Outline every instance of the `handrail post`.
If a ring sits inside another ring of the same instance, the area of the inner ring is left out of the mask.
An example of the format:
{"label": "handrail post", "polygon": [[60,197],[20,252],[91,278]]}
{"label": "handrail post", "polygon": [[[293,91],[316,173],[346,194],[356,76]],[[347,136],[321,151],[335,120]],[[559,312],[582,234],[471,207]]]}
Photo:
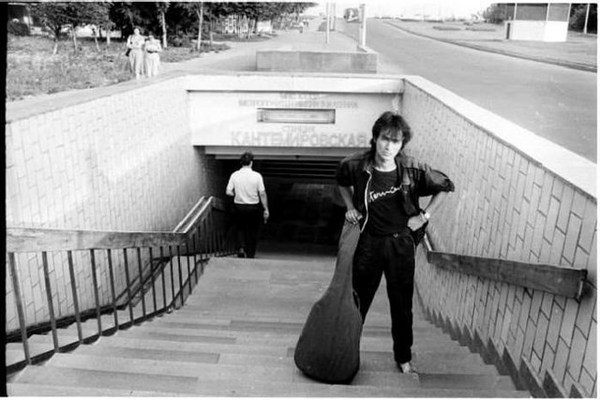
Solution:
{"label": "handrail post", "polygon": [[180,307],[183,306],[184,299],[183,294],[183,289],[184,285],[182,273],[181,258],[181,246],[177,244],[177,260],[178,264],[179,284],[179,291],[181,302]]}
{"label": "handrail post", "polygon": [[76,277],[74,271],[74,265],[73,260],[72,251],[67,251],[67,257],[71,286],[76,322],[77,330],[78,334],[79,344],[83,343],[83,335],[81,323],[81,319],[78,298]]}
{"label": "handrail post", "polygon": [[124,263],[126,282],[127,287],[128,303],[130,317],[130,321],[133,326],[134,323],[134,319],[133,308],[132,303],[131,286],[128,264],[127,254],[127,250],[125,247],[123,250]]}
{"label": "handrail post", "polygon": [[213,257],[217,255],[216,231],[215,214],[215,213],[212,208],[210,214],[211,223],[211,227],[212,247],[212,255]]}
{"label": "handrail post", "polygon": [[[187,295],[191,294],[193,288],[192,285],[192,272],[190,266],[190,248],[188,243],[186,240],[185,244],[186,254],[186,262],[188,275],[187,278],[189,290],[189,294]],[[195,258],[195,256],[192,257]]]}
{"label": "handrail post", "polygon": [[145,319],[146,316],[146,306],[145,302],[144,283],[142,267],[141,248],[138,247],[137,250],[138,268],[139,276],[140,292],[142,307],[142,314]]}
{"label": "handrail post", "polygon": [[[166,311],[167,307],[167,301],[166,286],[165,267],[162,267],[162,274],[161,272],[162,280],[162,288],[163,302],[163,306]],[[164,262],[164,251],[162,246],[160,246],[159,251],[161,262]]]}
{"label": "handrail post", "polygon": [[117,305],[115,285],[112,258],[112,254],[111,249],[107,249],[107,253],[109,272],[110,283],[112,296],[112,302],[114,317],[115,324],[115,328],[118,329],[119,327],[118,316]]}
{"label": "handrail post", "polygon": [[193,247],[194,257],[194,277],[197,284],[198,281],[198,255],[197,236],[197,231],[192,234],[192,235],[190,239],[192,243]]}
{"label": "handrail post", "polygon": [[171,300],[171,307],[173,307],[175,300],[175,293],[174,280],[173,259],[173,254],[172,247],[173,246],[169,245],[169,258],[170,272],[171,292],[172,295]]}
{"label": "handrail post", "polygon": [[97,271],[94,249],[90,249],[90,262],[92,270],[92,278],[94,289],[94,293],[96,309],[96,315],[97,319],[98,331],[99,336],[102,336],[102,327],[100,307],[100,303],[98,286]]}
{"label": "handrail post", "polygon": [[31,364],[31,360],[28,341],[26,320],[22,302],[20,282],[18,274],[17,261],[14,252],[8,253],[12,279],[15,301],[19,323],[25,359],[27,364]]}
{"label": "handrail post", "polygon": [[48,304],[48,308],[51,326],[53,343],[55,351],[58,352],[59,348],[58,336],[57,331],[52,294],[48,265],[47,252],[43,251],[42,254],[42,260],[46,292]]}
{"label": "handrail post", "polygon": [[150,268],[150,272],[152,288],[153,300],[153,308],[155,314],[157,311],[157,300],[156,295],[154,267],[154,263],[152,247],[149,247],[148,252],[149,250]]}

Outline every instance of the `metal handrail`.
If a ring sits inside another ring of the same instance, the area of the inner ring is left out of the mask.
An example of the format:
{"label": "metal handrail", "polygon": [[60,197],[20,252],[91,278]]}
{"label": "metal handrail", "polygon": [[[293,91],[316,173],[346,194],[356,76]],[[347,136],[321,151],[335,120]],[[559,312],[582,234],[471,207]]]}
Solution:
{"label": "metal handrail", "polygon": [[[102,314],[109,312],[114,315],[114,329],[122,329],[170,311],[181,306],[199,278],[198,266],[209,257],[235,253],[232,244],[226,240],[227,222],[225,218],[219,218],[226,209],[223,201],[213,197],[203,197],[177,226],[176,232],[132,232],[21,228],[11,227],[6,229],[8,264],[11,274],[21,341],[23,346],[24,362],[17,368],[34,362],[28,340],[29,335],[19,271],[18,255],[22,253],[41,253],[47,304],[53,345],[52,354],[61,350],[58,338],[57,318],[54,308],[51,274],[48,261],[48,254],[66,252],[66,261],[73,304],[73,313],[64,318],[75,318],[79,345],[84,342],[82,327],[82,313],[80,299],[81,289],[77,284],[73,255],[74,251],[88,252],[92,278],[94,307],[90,309],[97,320],[97,330],[98,338],[107,332],[102,325]],[[97,256],[104,253],[108,272],[109,305],[101,304]],[[141,294],[141,317],[134,317],[132,284],[138,281]],[[125,282],[126,303],[119,307],[116,286],[117,276],[124,276]],[[155,281],[157,271],[161,276],[163,304],[158,304]],[[151,283],[152,304],[146,304],[144,287]],[[118,310],[126,307],[129,312],[128,321],[119,321]],[[188,261],[185,279],[181,260],[185,256],[193,261],[193,268]],[[167,273],[170,278],[170,294],[167,290]],[[135,267],[137,263],[137,277],[130,276]],[[170,260],[168,269],[164,261],[167,254]],[[159,262],[155,263],[155,254],[159,255]],[[122,271],[117,272],[121,260]],[[150,260],[146,265],[143,259]]]}

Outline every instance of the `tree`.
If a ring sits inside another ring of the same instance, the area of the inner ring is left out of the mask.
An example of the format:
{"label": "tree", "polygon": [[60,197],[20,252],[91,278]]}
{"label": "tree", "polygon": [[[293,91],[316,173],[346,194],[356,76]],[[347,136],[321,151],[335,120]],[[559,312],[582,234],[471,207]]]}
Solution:
{"label": "tree", "polygon": [[201,45],[202,25],[204,17],[204,2],[186,2],[184,3],[180,3],[180,7],[187,11],[187,13],[196,17],[198,26],[198,33],[196,47],[196,51],[201,51]]}
{"label": "tree", "polygon": [[[569,29],[576,31],[580,31],[597,32],[597,4],[590,4],[588,13],[588,4],[573,4],[571,7],[571,13],[569,23]],[[586,23],[586,18],[587,20],[587,26]]]}
{"label": "tree", "polygon": [[162,1],[154,3],[158,12],[160,24],[162,32],[162,47],[167,49],[167,31],[166,18],[165,16],[168,10],[170,3],[167,1]]}
{"label": "tree", "polygon": [[506,10],[505,5],[492,4],[484,11],[482,16],[486,22],[497,24],[501,24],[506,18]]}
{"label": "tree", "polygon": [[147,2],[112,2],[110,10],[110,20],[114,22],[117,28],[121,30],[122,35],[126,37],[133,33],[134,28],[139,27],[144,33],[149,31],[157,34],[156,28],[160,25],[159,14],[155,3]]}
{"label": "tree", "polygon": [[31,13],[32,17],[37,19],[41,25],[49,31],[53,36],[53,54],[56,54],[58,49],[58,41],[60,40],[62,29],[64,25],[70,24],[70,18],[66,10],[69,5],[68,3],[33,3],[31,6]]}
{"label": "tree", "polygon": [[54,43],[53,52],[55,55],[58,50],[58,42],[61,36],[62,30],[67,27],[70,28],[75,52],[78,48],[77,43],[76,27],[90,24],[98,27],[104,22],[108,20],[108,15],[109,5],[105,2],[72,2],[68,3],[60,2],[55,3],[45,2],[40,3],[31,3],[31,10],[32,16],[38,20],[43,26],[53,34]]}
{"label": "tree", "polygon": [[[97,51],[99,51],[98,36],[100,29],[103,26],[107,27],[107,43],[110,43],[110,29],[111,25],[109,15],[110,4],[106,2],[95,2],[93,3],[80,3],[79,18],[83,19],[79,24],[88,24],[93,25],[94,39]],[[74,32],[73,33],[75,36],[75,28],[73,28]]]}

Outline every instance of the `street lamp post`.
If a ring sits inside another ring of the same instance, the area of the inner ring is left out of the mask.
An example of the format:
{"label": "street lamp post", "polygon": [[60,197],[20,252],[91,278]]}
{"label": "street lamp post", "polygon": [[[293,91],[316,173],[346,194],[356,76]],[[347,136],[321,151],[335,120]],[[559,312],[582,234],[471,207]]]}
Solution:
{"label": "street lamp post", "polygon": [[327,44],[329,44],[330,39],[329,35],[330,37],[329,29],[330,31],[330,2],[326,3],[326,25],[325,29],[326,33],[326,39],[325,37],[326,43]]}
{"label": "street lamp post", "polygon": [[365,4],[360,4],[359,9],[360,7],[360,9],[359,13],[361,17],[360,24],[361,22],[360,40],[360,44],[362,47],[366,47],[366,21]]}

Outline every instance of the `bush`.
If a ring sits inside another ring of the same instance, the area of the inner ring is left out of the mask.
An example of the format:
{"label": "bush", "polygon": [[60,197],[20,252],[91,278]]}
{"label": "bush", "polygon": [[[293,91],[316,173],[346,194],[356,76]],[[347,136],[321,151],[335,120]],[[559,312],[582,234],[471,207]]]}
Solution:
{"label": "bush", "polygon": [[[574,6],[574,10],[570,18],[569,25],[569,30],[579,31],[583,31],[585,24],[587,5],[581,5],[579,6]],[[590,10],[587,29],[588,29],[588,32],[597,32],[597,5],[591,5]]]}
{"label": "bush", "polygon": [[191,44],[191,40],[189,36],[185,34],[179,34],[176,36],[171,38],[170,40],[170,44],[175,47],[189,47]]}
{"label": "bush", "polygon": [[499,24],[503,23],[506,18],[506,10],[505,5],[493,4],[485,10],[483,14],[484,21],[494,24]]}
{"label": "bush", "polygon": [[8,22],[7,31],[10,34],[17,36],[28,36],[30,35],[30,31],[28,25],[22,22],[13,20]]}
{"label": "bush", "polygon": [[431,27],[433,28],[433,29],[445,31],[458,31],[462,30],[462,27],[456,26],[442,26],[439,25]]}

